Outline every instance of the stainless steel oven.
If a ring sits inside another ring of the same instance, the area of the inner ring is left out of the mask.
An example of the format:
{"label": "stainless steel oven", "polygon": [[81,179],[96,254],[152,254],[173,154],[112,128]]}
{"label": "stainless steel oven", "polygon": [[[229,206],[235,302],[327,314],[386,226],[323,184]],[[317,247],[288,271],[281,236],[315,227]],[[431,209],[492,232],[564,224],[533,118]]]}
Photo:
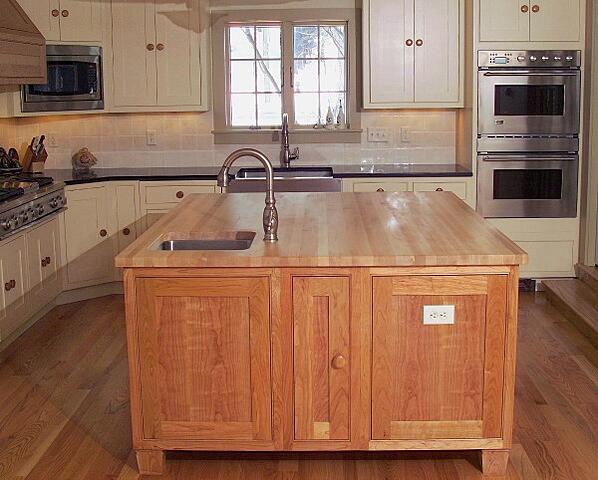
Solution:
{"label": "stainless steel oven", "polygon": [[87,110],[104,109],[102,61],[102,48],[95,46],[65,45],[47,45],[47,60],[48,82],[44,85],[26,85],[22,87],[22,112],[45,112]]}
{"label": "stainless steel oven", "polygon": [[578,135],[579,129],[581,75],[580,71],[581,55],[580,51],[517,51],[499,52],[479,51],[478,56],[479,73],[478,134],[482,136],[511,135]]}
{"label": "stainless steel oven", "polygon": [[553,153],[546,154],[534,153],[504,153],[500,154],[478,154],[478,212],[487,218],[538,218],[577,217],[578,168],[578,155]]}

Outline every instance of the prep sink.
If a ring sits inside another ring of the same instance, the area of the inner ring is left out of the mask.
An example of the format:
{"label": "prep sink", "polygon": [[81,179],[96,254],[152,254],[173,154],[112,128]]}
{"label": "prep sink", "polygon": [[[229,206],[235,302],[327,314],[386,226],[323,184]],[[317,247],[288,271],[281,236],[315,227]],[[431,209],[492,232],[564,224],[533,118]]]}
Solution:
{"label": "prep sink", "polygon": [[[294,167],[290,168],[274,168],[274,192],[338,192],[342,191],[342,183],[340,179],[334,178],[332,168],[326,167]],[[266,188],[266,177],[264,168],[241,168],[230,181],[226,191],[229,193],[252,192],[265,192]]]}
{"label": "prep sink", "polygon": [[218,251],[247,250],[251,246],[256,234],[255,232],[238,231],[240,232],[224,232],[206,235],[202,235],[202,238],[175,238],[177,234],[169,234],[158,242],[156,249],[162,251]]}
{"label": "prep sink", "polygon": [[[318,167],[302,167],[297,168],[274,168],[274,179],[302,179],[325,178],[333,178],[333,172],[332,168],[326,167],[322,168]],[[251,179],[266,179],[265,170],[262,168],[241,168],[234,177],[238,180]]]}

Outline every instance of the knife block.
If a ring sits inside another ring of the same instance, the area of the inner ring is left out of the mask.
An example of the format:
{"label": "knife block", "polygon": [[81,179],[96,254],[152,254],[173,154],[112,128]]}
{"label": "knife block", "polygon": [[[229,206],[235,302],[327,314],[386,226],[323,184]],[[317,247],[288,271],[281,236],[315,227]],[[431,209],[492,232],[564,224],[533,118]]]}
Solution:
{"label": "knife block", "polygon": [[40,153],[36,155],[30,146],[28,146],[22,161],[23,171],[29,173],[43,173],[45,161],[47,160],[48,156],[46,149],[43,147]]}

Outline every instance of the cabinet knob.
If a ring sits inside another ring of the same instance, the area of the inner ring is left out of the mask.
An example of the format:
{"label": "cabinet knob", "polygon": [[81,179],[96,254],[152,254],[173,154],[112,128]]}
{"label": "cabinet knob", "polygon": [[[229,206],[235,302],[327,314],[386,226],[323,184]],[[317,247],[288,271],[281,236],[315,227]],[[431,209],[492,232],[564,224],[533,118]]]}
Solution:
{"label": "cabinet knob", "polygon": [[50,265],[52,260],[51,257],[46,257],[46,265]]}
{"label": "cabinet knob", "polygon": [[184,192],[182,191],[178,191],[176,194],[176,198],[180,199],[184,198]]}
{"label": "cabinet knob", "polygon": [[7,282],[5,284],[5,291],[10,291],[16,287],[16,282],[14,279]]}
{"label": "cabinet knob", "polygon": [[103,229],[99,231],[99,233],[101,237],[106,237],[108,233],[107,234],[107,230]]}
{"label": "cabinet knob", "polygon": [[522,5],[521,8],[521,12],[524,13],[528,13],[529,9],[528,5]]}
{"label": "cabinet knob", "polygon": [[155,45],[151,44],[152,43],[146,45],[146,49],[149,51],[153,51],[155,47],[153,46]]}
{"label": "cabinet knob", "polygon": [[45,268],[47,266],[46,259],[47,258],[43,258],[42,260],[41,258],[41,264],[42,268]]}
{"label": "cabinet knob", "polygon": [[381,192],[379,193],[385,192],[385,189],[383,188],[379,188],[375,191],[377,192]]}
{"label": "cabinet knob", "polygon": [[165,45],[161,43],[159,43],[156,45],[156,49],[159,51],[163,51],[165,49]]}
{"label": "cabinet knob", "polygon": [[62,10],[61,15],[65,18],[69,17],[69,13],[70,14],[68,10]]}
{"label": "cabinet knob", "polygon": [[409,47],[413,46],[413,42],[414,43],[412,39],[407,39],[405,43]]}
{"label": "cabinet knob", "polygon": [[435,190],[438,192],[443,192],[444,190],[444,189],[440,187]]}
{"label": "cabinet knob", "polygon": [[422,39],[419,39],[415,41],[416,45],[416,46],[421,47],[423,44],[424,43]]}
{"label": "cabinet knob", "polygon": [[126,236],[130,235],[131,232],[129,228],[124,228],[122,232],[124,233],[122,234]]}
{"label": "cabinet knob", "polygon": [[54,17],[58,17],[60,15],[60,11],[57,9],[53,9],[51,12],[52,16]]}
{"label": "cabinet knob", "polygon": [[346,366],[347,362],[346,358],[341,354],[338,354],[333,358],[332,363],[332,367],[335,369],[342,369]]}
{"label": "cabinet knob", "polygon": [[533,5],[532,7],[532,11],[533,13],[537,13],[541,10],[540,9],[539,5]]}

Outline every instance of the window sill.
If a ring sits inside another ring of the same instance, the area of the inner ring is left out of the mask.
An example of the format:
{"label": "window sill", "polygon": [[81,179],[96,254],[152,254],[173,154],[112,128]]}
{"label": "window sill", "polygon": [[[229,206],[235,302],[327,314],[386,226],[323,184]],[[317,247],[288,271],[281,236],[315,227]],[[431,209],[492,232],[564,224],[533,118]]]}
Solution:
{"label": "window sill", "polygon": [[[298,144],[319,143],[324,144],[331,143],[361,143],[362,129],[340,129],[336,130],[316,129],[290,129],[291,144]],[[229,144],[273,144],[281,142],[281,133],[280,129],[260,129],[256,130],[246,129],[236,129],[232,130],[216,130],[212,131],[214,138],[214,143],[218,145]]]}

